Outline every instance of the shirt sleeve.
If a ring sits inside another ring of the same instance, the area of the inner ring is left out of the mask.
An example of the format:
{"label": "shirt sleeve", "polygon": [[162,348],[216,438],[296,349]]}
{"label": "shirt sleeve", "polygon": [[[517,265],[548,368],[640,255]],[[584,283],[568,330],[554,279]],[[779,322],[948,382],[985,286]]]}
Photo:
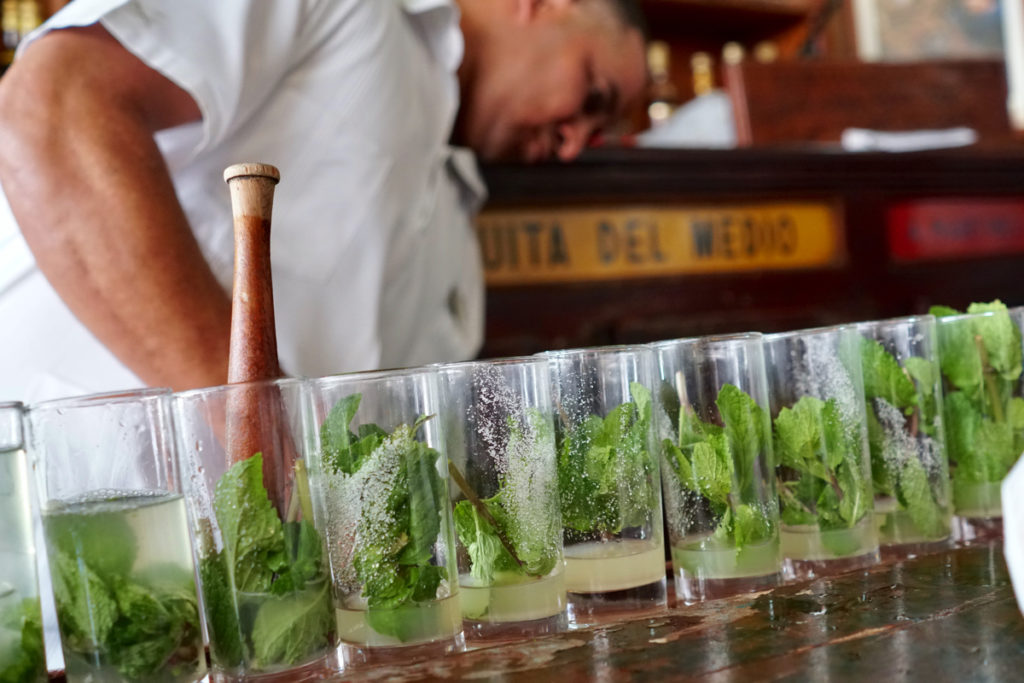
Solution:
{"label": "shirt sleeve", "polygon": [[52,29],[101,23],[125,48],[188,92],[197,103],[203,118],[203,133],[200,147],[214,145],[246,122],[264,103],[294,65],[302,61],[311,49],[321,41],[325,27],[318,24],[320,0],[96,0],[74,0],[27,39],[26,45]]}

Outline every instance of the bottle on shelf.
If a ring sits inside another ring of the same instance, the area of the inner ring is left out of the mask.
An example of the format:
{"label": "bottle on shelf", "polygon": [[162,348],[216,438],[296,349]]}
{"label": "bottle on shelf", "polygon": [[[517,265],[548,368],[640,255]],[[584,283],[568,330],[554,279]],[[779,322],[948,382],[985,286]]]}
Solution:
{"label": "bottle on shelf", "polygon": [[0,68],[6,67],[13,60],[14,52],[20,39],[19,26],[19,0],[1,0],[0,5],[0,29],[2,33],[0,37]]}
{"label": "bottle on shelf", "polygon": [[22,40],[30,33],[43,23],[43,10],[40,0],[18,0],[18,21],[19,41]]}
{"label": "bottle on shelf", "polygon": [[656,127],[666,121],[678,107],[681,102],[679,91],[671,78],[670,49],[669,45],[663,41],[652,41],[648,47],[647,59],[650,78],[650,84],[648,94],[648,116],[652,127]]}
{"label": "bottle on shelf", "polygon": [[43,22],[45,13],[40,0],[1,0],[0,5],[0,29],[3,33],[0,37],[0,69],[9,66],[12,61],[18,45],[26,36]]}
{"label": "bottle on shelf", "polygon": [[729,65],[734,65],[739,64],[746,58],[746,51],[742,44],[735,41],[731,41],[724,44],[722,51],[722,59],[724,64]]}
{"label": "bottle on shelf", "polygon": [[759,63],[766,64],[777,62],[779,55],[779,51],[777,45],[772,41],[761,41],[754,46],[753,53],[754,60]]}
{"label": "bottle on shelf", "polygon": [[695,52],[691,57],[690,61],[692,77],[693,92],[695,97],[705,95],[713,91],[715,87],[714,66],[713,58],[706,52]]}

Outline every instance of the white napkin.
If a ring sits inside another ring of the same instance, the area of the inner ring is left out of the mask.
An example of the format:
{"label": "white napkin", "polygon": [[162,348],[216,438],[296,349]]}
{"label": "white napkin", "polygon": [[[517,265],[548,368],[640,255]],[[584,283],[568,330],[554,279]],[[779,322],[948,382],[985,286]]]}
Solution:
{"label": "white napkin", "polygon": [[880,151],[887,152],[905,152],[967,146],[976,143],[978,138],[976,131],[966,126],[946,129],[934,130],[919,130],[899,132],[890,132],[856,128],[848,128],[843,131],[841,138],[841,144],[844,150],[852,152]]}
{"label": "white napkin", "polygon": [[1024,457],[1021,457],[1001,484],[1001,495],[1003,516],[1004,554],[1019,607],[1024,613]]}

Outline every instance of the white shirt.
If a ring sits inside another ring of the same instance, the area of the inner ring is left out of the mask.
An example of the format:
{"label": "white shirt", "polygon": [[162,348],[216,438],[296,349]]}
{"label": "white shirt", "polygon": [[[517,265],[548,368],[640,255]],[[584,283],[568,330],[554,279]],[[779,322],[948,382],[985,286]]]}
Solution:
{"label": "white shirt", "polygon": [[[54,28],[99,22],[128,49],[191,94],[202,112],[202,121],[157,133],[157,140],[200,248],[222,286],[230,291],[233,265],[232,217],[222,169],[239,161],[274,163],[283,175],[275,193],[271,245],[279,355],[285,373],[305,376],[469,358],[480,348],[483,323],[483,282],[480,255],[470,221],[485,193],[471,153],[447,144],[458,105],[457,69],[464,51],[457,10],[450,0],[174,0],[75,0],[28,40]],[[0,193],[0,399],[30,400],[140,386],[140,382],[75,319],[38,272]]]}

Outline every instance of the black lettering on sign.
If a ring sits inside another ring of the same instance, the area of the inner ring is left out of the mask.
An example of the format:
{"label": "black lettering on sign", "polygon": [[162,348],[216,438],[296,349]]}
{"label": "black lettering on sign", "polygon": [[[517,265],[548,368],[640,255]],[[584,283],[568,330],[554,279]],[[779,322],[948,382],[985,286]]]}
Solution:
{"label": "black lettering on sign", "polygon": [[485,270],[492,271],[501,268],[508,260],[509,238],[510,234],[514,241],[514,226],[492,222],[487,222],[478,226],[478,237]]}
{"label": "black lettering on sign", "polygon": [[779,217],[777,228],[777,242],[779,253],[789,256],[795,253],[798,246],[798,238],[797,227],[794,220],[788,215],[784,214]]}
{"label": "black lettering on sign", "polygon": [[479,226],[478,233],[485,270],[492,271],[505,269],[517,270],[521,267],[531,269],[570,265],[569,247],[566,241],[563,229],[558,222],[528,221],[520,223],[510,222],[484,222]]}
{"label": "black lettering on sign", "polygon": [[618,225],[606,219],[597,224],[595,244],[600,262],[604,265],[641,265],[664,261],[666,258],[660,247],[659,227],[656,221],[630,218]]}
{"label": "black lettering on sign", "polygon": [[541,234],[544,228],[539,222],[527,222],[523,227],[523,231],[526,236],[528,257],[529,257],[528,265],[534,267],[542,265],[541,240]]}
{"label": "black lettering on sign", "polygon": [[618,237],[614,227],[606,221],[601,221],[597,228],[596,245],[600,262],[607,265],[612,263],[616,260],[618,251]]}
{"label": "black lettering on sign", "polygon": [[562,227],[559,223],[554,223],[550,232],[550,239],[549,262],[552,266],[569,264],[569,255],[568,246],[565,239]]}
{"label": "black lettering on sign", "polygon": [[693,236],[694,246],[694,252],[698,259],[712,257],[713,253],[713,241],[714,223],[709,219],[694,220],[691,224],[691,232]]}
{"label": "black lettering on sign", "polygon": [[724,213],[692,219],[690,228],[696,259],[751,260],[776,255],[791,256],[797,249],[797,227],[792,217],[786,214],[770,215]]}

